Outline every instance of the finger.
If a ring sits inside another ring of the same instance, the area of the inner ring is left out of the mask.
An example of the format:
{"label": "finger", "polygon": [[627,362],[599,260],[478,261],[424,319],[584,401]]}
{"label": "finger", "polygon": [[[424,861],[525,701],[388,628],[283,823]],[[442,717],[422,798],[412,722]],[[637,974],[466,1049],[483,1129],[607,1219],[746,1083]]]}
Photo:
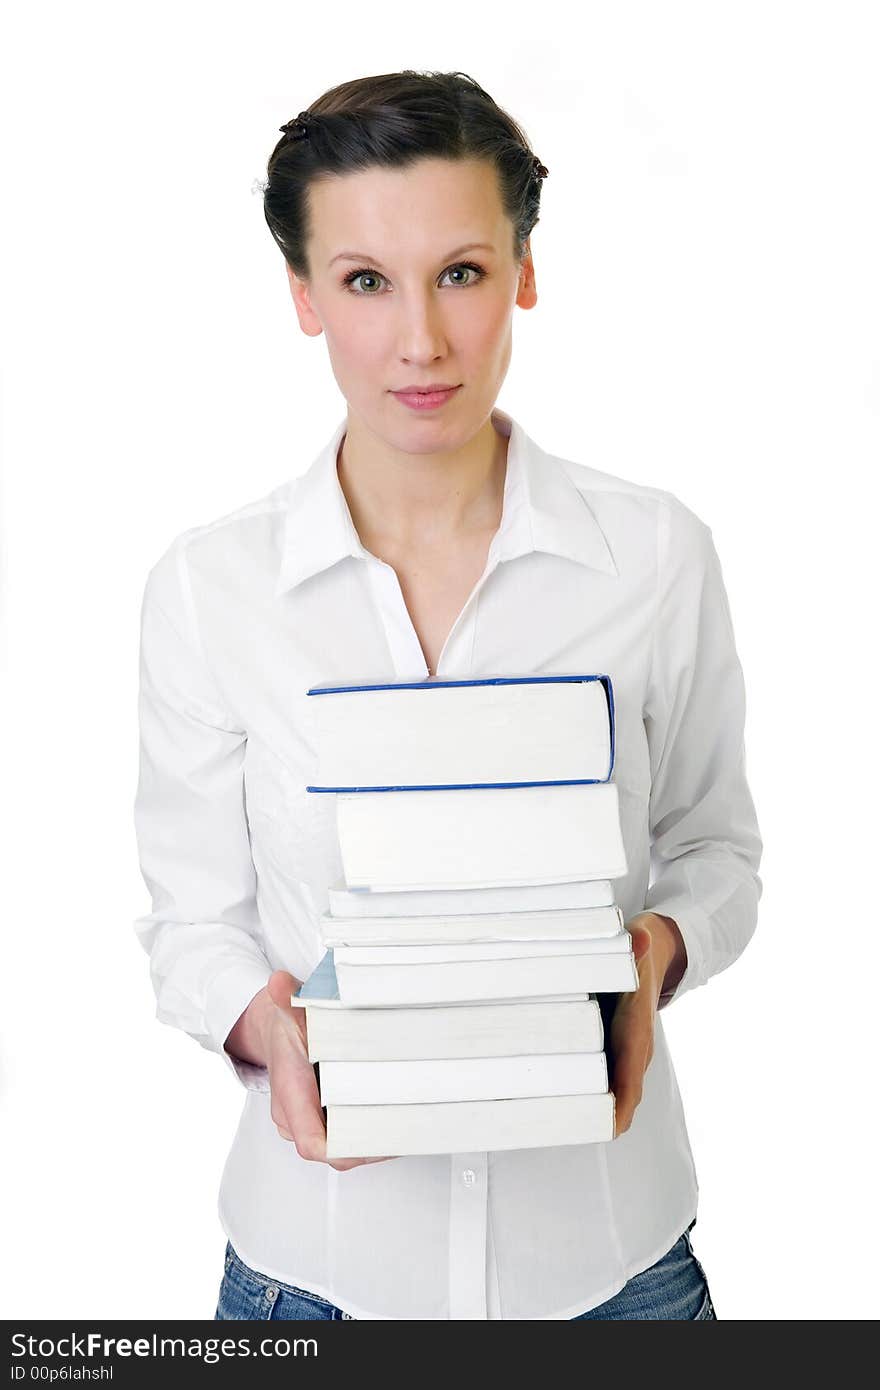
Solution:
{"label": "finger", "polygon": [[341,1171],[346,1171],[354,1167],[368,1164],[388,1161],[395,1156],[388,1156],[341,1159],[328,1160],[328,1165]]}
{"label": "finger", "polygon": [[632,940],[633,953],[637,964],[642,961],[651,948],[653,939],[648,928],[642,924],[634,923],[628,927]]}
{"label": "finger", "polygon": [[612,1023],[609,1051],[613,1064],[610,1088],[616,1096],[615,1117],[616,1133],[622,1133],[628,1128],[642,1096],[644,1077],[653,1038],[653,1011],[647,998],[634,993],[623,998],[615,1013]]}
{"label": "finger", "polygon": [[326,1159],[326,1134],[320,1096],[313,1066],[304,1050],[292,1047],[278,1057],[272,1070],[271,1081],[273,1100],[285,1129],[293,1136],[298,1151],[303,1158],[322,1160]]}
{"label": "finger", "polygon": [[300,986],[300,981],[289,972],[282,970],[274,971],[267,983],[267,991],[276,1008],[289,1024],[294,1024],[304,1045],[307,1047],[307,1026],[306,1011],[304,1007],[296,1007],[291,1004],[291,996]]}
{"label": "finger", "polygon": [[614,1086],[615,1102],[615,1135],[621,1134],[627,1131],[631,1125],[642,1096],[642,1088],[636,1084],[627,1083]]}
{"label": "finger", "polygon": [[267,983],[267,991],[274,1004],[285,1012],[289,1012],[291,1008],[291,995],[300,988],[302,982],[289,972],[284,970],[276,970],[270,977]]}

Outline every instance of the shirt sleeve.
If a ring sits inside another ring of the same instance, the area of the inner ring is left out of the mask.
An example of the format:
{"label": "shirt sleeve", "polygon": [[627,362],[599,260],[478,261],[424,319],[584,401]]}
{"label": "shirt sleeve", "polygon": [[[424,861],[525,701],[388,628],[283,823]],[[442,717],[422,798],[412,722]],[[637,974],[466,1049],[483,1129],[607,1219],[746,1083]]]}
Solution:
{"label": "shirt sleeve", "polygon": [[135,933],[150,957],[150,974],[157,1001],[156,1018],[189,1034],[208,1050],[219,1052],[246,1089],[269,1090],[267,1070],[231,1056],[223,1047],[230,1030],[273,972],[263,948],[245,803],[243,770],[247,734],[224,707],[200,646],[182,536],[167,550],[148,575],[141,608],[139,671],[139,770],[134,805],[135,830],[141,872],[152,899],[152,911],[134,922]]}
{"label": "shirt sleeve", "polygon": [[650,814],[651,876],[644,908],[675,919],[687,951],[687,967],[666,1005],[734,963],[754,933],[762,884],[758,874],[763,845],[746,775],[744,732],[746,705],[743,675],[736,648],[727,594],[710,528],[670,494],[658,518],[658,588],[652,671],[645,713],[651,768]]}

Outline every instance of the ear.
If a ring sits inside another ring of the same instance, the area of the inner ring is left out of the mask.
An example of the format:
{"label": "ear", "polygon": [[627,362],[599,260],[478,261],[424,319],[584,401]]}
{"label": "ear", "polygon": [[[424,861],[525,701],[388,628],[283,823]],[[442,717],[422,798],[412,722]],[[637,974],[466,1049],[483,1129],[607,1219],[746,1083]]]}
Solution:
{"label": "ear", "polygon": [[290,289],[300,326],[303,332],[309,336],[319,336],[323,331],[323,327],[319,318],[310,303],[310,292],[308,283],[297,275],[285,261],[285,267]]}
{"label": "ear", "polygon": [[525,252],[520,268],[516,299],[516,304],[520,307],[527,309],[534,307],[537,301],[534,266],[533,264],[530,243],[530,238],[528,238],[525,245]]}

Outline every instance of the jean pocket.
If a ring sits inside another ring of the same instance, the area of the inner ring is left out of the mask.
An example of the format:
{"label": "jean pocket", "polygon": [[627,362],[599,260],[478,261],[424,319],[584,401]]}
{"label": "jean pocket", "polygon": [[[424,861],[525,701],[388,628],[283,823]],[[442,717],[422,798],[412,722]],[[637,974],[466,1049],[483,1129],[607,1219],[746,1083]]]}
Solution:
{"label": "jean pocket", "polygon": [[334,1306],[317,1295],[273,1279],[252,1269],[243,1262],[232,1247],[228,1245],[225,1260],[225,1268],[214,1320],[329,1320],[334,1318]]}
{"label": "jean pocket", "polygon": [[694,1320],[717,1320],[717,1316],[715,1312],[714,1307],[709,1290],[707,1285],[704,1299],[700,1309],[696,1315]]}
{"label": "jean pocket", "polygon": [[689,1255],[701,1278],[705,1289],[705,1294],[703,1302],[695,1320],[718,1319],[712,1300],[707,1278],[703,1266],[694,1252],[690,1232],[694,1223],[683,1234],[683,1238],[686,1243]]}
{"label": "jean pocket", "polygon": [[708,1283],[705,1272],[702,1265],[694,1251],[690,1231],[690,1226],[683,1234],[683,1238],[686,1243],[689,1254],[697,1268],[708,1290]]}
{"label": "jean pocket", "polygon": [[279,1293],[278,1287],[268,1279],[264,1280],[252,1273],[233,1255],[227,1254],[223,1278],[221,1282],[215,1320],[265,1320],[273,1317],[273,1309]]}

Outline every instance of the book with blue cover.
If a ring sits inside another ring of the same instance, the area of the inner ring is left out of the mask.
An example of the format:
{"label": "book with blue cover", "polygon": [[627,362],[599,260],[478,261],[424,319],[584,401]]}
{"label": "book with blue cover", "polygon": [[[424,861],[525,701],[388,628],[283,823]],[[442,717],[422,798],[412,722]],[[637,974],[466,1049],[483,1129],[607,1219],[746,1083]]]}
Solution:
{"label": "book with blue cover", "polygon": [[614,767],[614,702],[611,678],[604,674],[567,674],[311,687],[306,694],[314,698],[314,723],[319,759],[315,782],[306,789],[315,793],[457,789],[480,787],[508,788],[608,782]]}

